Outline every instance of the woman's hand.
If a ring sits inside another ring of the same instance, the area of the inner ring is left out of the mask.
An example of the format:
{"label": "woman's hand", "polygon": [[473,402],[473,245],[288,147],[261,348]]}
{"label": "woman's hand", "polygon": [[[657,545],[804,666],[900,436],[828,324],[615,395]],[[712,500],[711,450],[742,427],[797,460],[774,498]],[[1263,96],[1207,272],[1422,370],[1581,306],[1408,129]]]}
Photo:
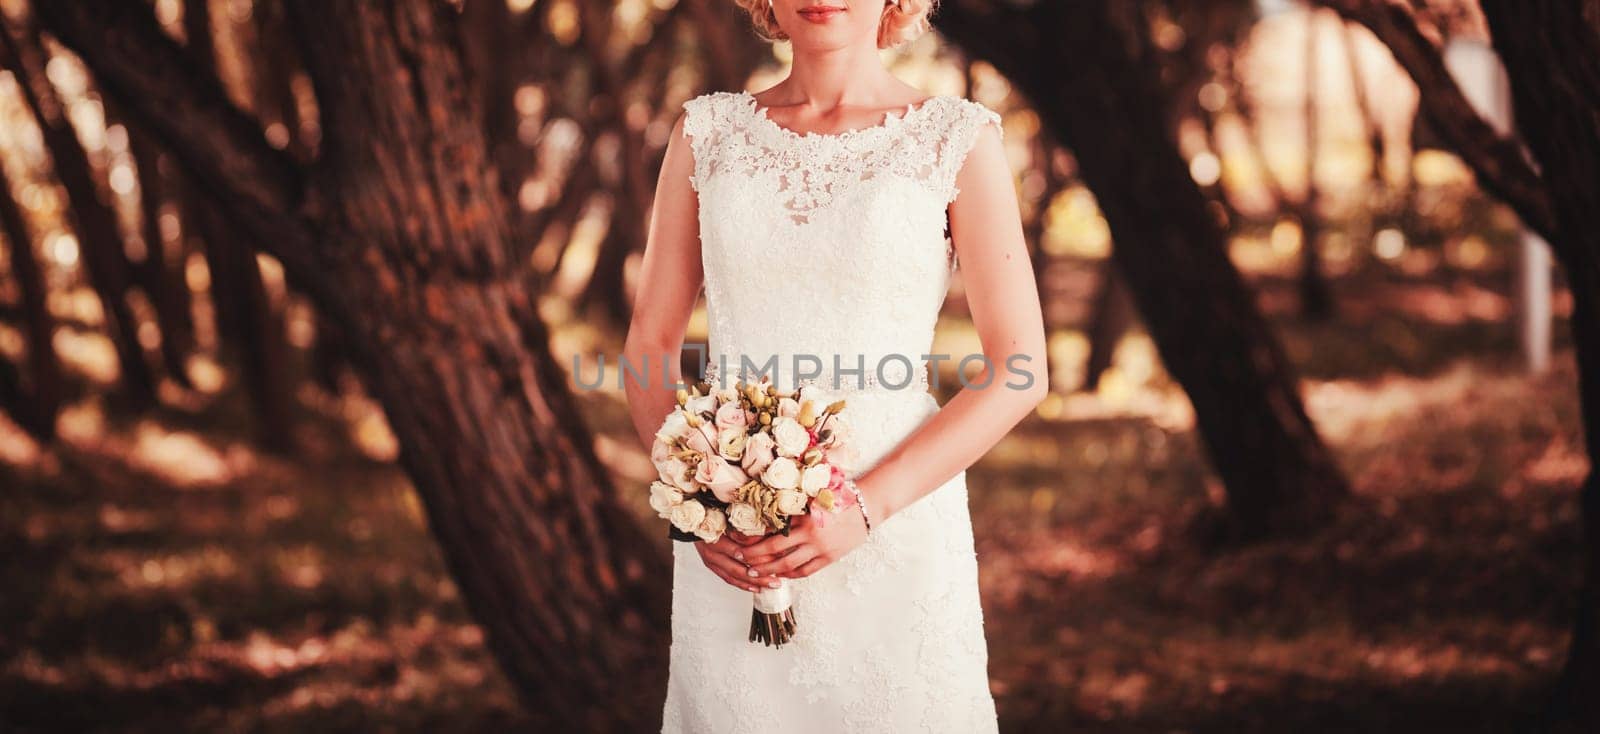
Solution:
{"label": "woman's hand", "polygon": [[841,558],[864,542],[868,533],[864,517],[857,506],[853,505],[836,515],[829,515],[824,524],[818,524],[809,514],[796,517],[787,536],[774,534],[743,548],[743,561],[764,577],[801,578],[812,574]]}
{"label": "woman's hand", "polygon": [[[708,569],[728,583],[742,590],[753,592],[759,591],[761,586],[774,587],[780,582],[777,578],[769,575],[753,574],[744,559],[748,557],[743,544],[733,537],[734,533],[730,531],[713,543],[698,540],[694,545]],[[744,543],[753,543],[754,539],[740,537]]]}

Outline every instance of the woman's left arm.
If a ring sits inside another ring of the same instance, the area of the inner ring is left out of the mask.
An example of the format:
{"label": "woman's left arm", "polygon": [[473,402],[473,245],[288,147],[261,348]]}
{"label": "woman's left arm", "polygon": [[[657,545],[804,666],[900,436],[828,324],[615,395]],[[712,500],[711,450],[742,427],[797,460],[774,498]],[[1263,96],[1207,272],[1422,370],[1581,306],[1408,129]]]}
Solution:
{"label": "woman's left arm", "polygon": [[955,181],[960,193],[949,207],[952,242],[957,252],[972,319],[981,343],[985,366],[937,413],[893,449],[874,468],[857,479],[871,522],[879,523],[927,495],[986,454],[1047,395],[1049,389],[1045,334],[1036,281],[1020,219],[1018,199],[1000,135],[993,125],[983,125]]}
{"label": "woman's left arm", "polygon": [[[949,207],[952,240],[959,260],[972,318],[981,340],[985,366],[944,406],[855,481],[865,498],[865,514],[875,526],[921,499],[981,458],[1048,394],[1046,343],[1038,293],[1022,227],[1017,196],[998,129],[983,125],[955,180],[960,194]],[[794,578],[811,574],[863,542],[866,530],[859,517],[850,522],[800,523],[789,536],[771,535],[744,549],[745,559],[757,572]]]}

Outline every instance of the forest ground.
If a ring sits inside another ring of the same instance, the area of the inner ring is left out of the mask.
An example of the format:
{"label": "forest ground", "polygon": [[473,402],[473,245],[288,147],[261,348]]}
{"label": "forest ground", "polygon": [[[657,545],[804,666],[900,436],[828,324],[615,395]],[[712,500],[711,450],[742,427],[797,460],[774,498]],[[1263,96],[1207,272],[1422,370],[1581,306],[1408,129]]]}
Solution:
{"label": "forest ground", "polygon": [[[1584,474],[1572,356],[1562,328],[1553,370],[1531,378],[1519,367],[1505,319],[1504,277],[1340,278],[1338,320],[1318,326],[1293,318],[1289,282],[1263,281],[1261,298],[1305,375],[1306,405],[1355,486],[1357,498],[1331,526],[1315,534],[1238,548],[1214,547],[1202,532],[1220,494],[1184,421],[1181,395],[1160,380],[1118,400],[1082,395],[1063,399],[1068,421],[1031,418],[970,472],[994,685],[1004,731],[1205,732],[1510,731],[1529,721],[1562,662],[1580,572],[1575,486]],[[507,730],[532,725],[489,656],[444,570],[408,481],[381,450],[384,433],[358,403],[307,395],[297,457],[273,457],[249,446],[242,399],[226,391],[213,403],[125,424],[84,405],[65,416],[67,448],[43,455],[16,447],[0,459],[0,729],[8,731],[110,731]],[[612,449],[628,439],[621,406],[613,395],[585,397]],[[637,483],[637,461],[618,461],[624,488]]]}

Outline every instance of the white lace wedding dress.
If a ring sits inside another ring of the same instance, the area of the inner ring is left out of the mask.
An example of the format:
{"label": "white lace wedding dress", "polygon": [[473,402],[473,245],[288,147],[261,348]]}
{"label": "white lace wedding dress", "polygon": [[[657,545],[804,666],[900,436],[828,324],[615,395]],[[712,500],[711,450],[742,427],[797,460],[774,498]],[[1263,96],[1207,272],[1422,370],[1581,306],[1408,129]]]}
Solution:
{"label": "white lace wedding dress", "polygon": [[[846,399],[864,470],[940,408],[927,389],[921,356],[930,351],[934,327],[955,261],[945,231],[947,206],[959,193],[954,180],[982,125],[1001,121],[990,108],[957,96],[938,96],[885,115],[878,125],[837,134],[797,133],[774,122],[748,92],[712,92],[686,101],[685,130],[692,144],[709,322],[709,356],[713,371],[733,377],[743,354],[759,365],[776,355],[779,384],[794,385],[793,354],[819,356],[825,376],[813,382]],[[779,649],[747,641],[753,596],[713,576],[690,544],[676,542],[669,681],[663,731],[703,734],[873,732],[942,732],[973,734],[996,730],[964,472],[876,527],[862,546],[808,578],[793,580],[797,638]],[[835,355],[845,371],[864,365],[865,376],[833,372]]]}

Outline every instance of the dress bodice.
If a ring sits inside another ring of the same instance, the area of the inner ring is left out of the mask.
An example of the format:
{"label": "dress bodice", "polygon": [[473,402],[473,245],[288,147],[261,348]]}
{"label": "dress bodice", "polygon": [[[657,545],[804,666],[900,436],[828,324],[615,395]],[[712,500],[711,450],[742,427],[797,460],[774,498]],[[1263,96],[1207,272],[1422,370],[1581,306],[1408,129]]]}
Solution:
{"label": "dress bodice", "polygon": [[956,261],[946,232],[947,206],[957,198],[956,177],[983,124],[993,122],[999,130],[1000,116],[980,103],[951,95],[937,95],[898,112],[886,113],[880,124],[836,134],[794,132],[773,122],[749,92],[710,92],[685,101],[684,127],[695,158],[691,184],[698,194],[701,249],[709,323],[709,357],[713,364],[725,358],[729,374],[737,371],[743,357],[758,366],[776,357],[779,382],[792,382],[796,355],[813,355],[819,363],[804,362],[800,367],[833,376],[835,367],[847,370],[863,367],[866,381],[895,386],[921,380],[923,356],[931,347],[934,327]]}

